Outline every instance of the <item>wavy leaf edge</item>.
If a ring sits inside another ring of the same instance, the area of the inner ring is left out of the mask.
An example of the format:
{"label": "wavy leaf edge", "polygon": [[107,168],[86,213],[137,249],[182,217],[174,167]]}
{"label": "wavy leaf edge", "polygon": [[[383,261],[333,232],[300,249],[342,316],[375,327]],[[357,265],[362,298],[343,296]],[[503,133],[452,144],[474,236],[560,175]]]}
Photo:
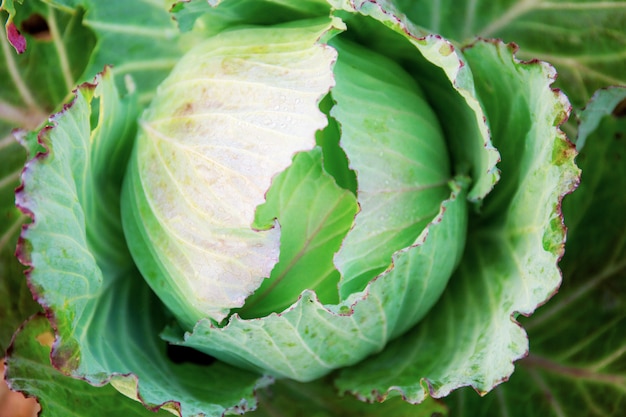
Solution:
{"label": "wavy leaf edge", "polygon": [[[29,197],[25,189],[24,175],[33,165],[41,163],[49,156],[50,149],[46,142],[45,138],[58,125],[58,120],[70,110],[81,96],[90,101],[95,95],[100,84],[104,78],[112,76],[111,67],[107,66],[104,70],[95,76],[93,81],[80,84],[72,92],[73,98],[63,105],[62,109],[50,116],[38,130],[30,133],[23,130],[16,130],[14,133],[17,139],[28,151],[28,158],[21,175],[20,184],[15,190],[17,208],[31,220],[22,226],[16,250],[16,257],[26,268],[24,273],[30,290],[34,298],[43,309],[43,313],[38,313],[25,322],[14,334],[13,339],[32,319],[38,315],[44,316],[51,326],[54,336],[50,354],[51,366],[63,375],[74,379],[83,381],[92,386],[99,387],[110,384],[123,395],[139,402],[147,409],[154,412],[164,410],[177,415],[183,417],[182,402],[175,399],[167,400],[157,404],[146,402],[140,392],[140,379],[135,373],[111,373],[95,381],[87,375],[76,375],[73,371],[79,366],[76,361],[63,362],[63,352],[59,352],[59,348],[63,345],[58,322],[56,318],[55,307],[50,305],[46,300],[45,294],[41,293],[31,281],[30,277],[35,267],[30,255],[31,248],[25,234],[38,224],[35,213],[29,207]],[[252,393],[253,403],[249,403],[246,398],[242,398],[240,403],[228,408],[224,408],[222,415],[233,413],[239,414],[256,409],[258,404],[256,391],[273,382],[269,378],[261,377],[257,381]],[[7,351],[7,357],[13,349],[13,340]],[[23,392],[26,396],[35,397],[27,392]]]}

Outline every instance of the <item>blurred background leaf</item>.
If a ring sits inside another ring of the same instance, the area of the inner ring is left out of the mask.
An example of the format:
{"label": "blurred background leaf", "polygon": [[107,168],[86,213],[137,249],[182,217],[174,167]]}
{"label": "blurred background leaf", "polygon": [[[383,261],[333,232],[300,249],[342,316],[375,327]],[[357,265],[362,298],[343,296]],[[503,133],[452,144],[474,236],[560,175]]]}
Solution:
{"label": "blurred background leaf", "polygon": [[20,145],[14,141],[12,136],[7,135],[0,142],[0,155],[1,159],[0,168],[0,352],[4,352],[10,341],[14,331],[27,317],[39,310],[38,304],[34,302],[23,275],[23,268],[15,257],[16,244],[22,223],[26,220],[26,216],[15,208],[13,191],[19,184],[19,176],[25,160],[25,153]]}
{"label": "blurred background leaf", "polygon": [[250,417],[334,417],[338,416],[345,417],[443,417],[448,415],[447,407],[443,403],[427,397],[424,402],[418,405],[413,405],[403,401],[401,397],[397,396],[382,403],[367,404],[349,395],[339,397],[333,385],[331,380],[322,379],[309,383],[301,383],[285,380],[280,380],[268,388],[259,391],[259,406],[258,410],[250,414]]}
{"label": "blurred background leaf", "polygon": [[167,1],[153,0],[110,0],[106,1],[92,0],[50,0],[61,9],[73,12],[85,10],[83,25],[94,33],[95,41],[93,53],[82,52],[89,60],[80,81],[89,81],[107,65],[111,65],[120,91],[136,88],[140,96],[140,100],[144,105],[149,102],[157,85],[166,77],[190,43],[181,38],[175,21],[170,14]]}
{"label": "blurred background leaf", "polygon": [[[4,138],[10,129],[17,127],[33,129],[45,120],[49,114],[55,110],[61,102],[67,99],[81,76],[90,58],[95,42],[94,34],[82,25],[84,13],[80,10],[60,10],[40,1],[29,1],[16,5],[16,12],[13,21],[27,41],[26,53],[17,54],[4,35],[0,37],[1,54],[0,65],[0,133]],[[0,14],[4,21],[8,16],[8,12],[4,9]]]}
{"label": "blurred background leaf", "polygon": [[539,59],[549,62],[556,67],[559,77],[554,87],[564,89],[575,107],[583,107],[597,89],[611,85],[626,85],[626,1],[620,0],[607,1],[587,0],[471,0],[466,1],[448,0],[395,0],[400,8],[417,24],[463,44],[471,43],[475,36],[486,38],[499,38],[507,42],[514,42],[521,47],[517,57],[524,60]]}

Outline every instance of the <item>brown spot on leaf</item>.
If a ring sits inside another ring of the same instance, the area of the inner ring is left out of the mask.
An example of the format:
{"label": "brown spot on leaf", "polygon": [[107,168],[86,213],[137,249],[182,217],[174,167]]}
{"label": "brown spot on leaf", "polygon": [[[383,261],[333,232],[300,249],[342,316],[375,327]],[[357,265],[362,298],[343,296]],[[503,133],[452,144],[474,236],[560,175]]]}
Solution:
{"label": "brown spot on leaf", "polygon": [[80,363],[80,352],[76,342],[74,341],[68,344],[62,344],[57,348],[53,350],[52,362],[55,367],[65,374],[70,374],[77,369]]}
{"label": "brown spot on leaf", "polygon": [[576,156],[577,152],[574,145],[570,142],[565,140],[561,140],[556,142],[553,152],[553,156],[552,160],[555,164],[560,166],[564,163],[568,163]]}
{"label": "brown spot on leaf", "polygon": [[52,39],[50,31],[48,24],[46,20],[42,15],[35,13],[30,16],[21,23],[21,31],[30,35],[37,39],[42,40],[48,41]]}
{"label": "brown spot on leaf", "polygon": [[620,118],[622,117],[626,117],[626,99],[621,100],[614,109],[612,113],[613,116],[616,117]]}
{"label": "brown spot on leaf", "polygon": [[193,114],[195,110],[195,105],[191,102],[187,102],[178,109],[175,114],[182,116]]}

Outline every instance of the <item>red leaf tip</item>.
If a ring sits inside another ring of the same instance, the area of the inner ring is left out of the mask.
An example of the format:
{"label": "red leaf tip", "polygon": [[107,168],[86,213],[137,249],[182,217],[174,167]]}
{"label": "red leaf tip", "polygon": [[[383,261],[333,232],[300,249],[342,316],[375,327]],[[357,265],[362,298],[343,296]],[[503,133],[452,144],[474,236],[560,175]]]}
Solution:
{"label": "red leaf tip", "polygon": [[19,31],[13,22],[8,22],[6,26],[6,31],[8,40],[15,49],[18,54],[25,52],[26,48],[26,40],[22,34]]}

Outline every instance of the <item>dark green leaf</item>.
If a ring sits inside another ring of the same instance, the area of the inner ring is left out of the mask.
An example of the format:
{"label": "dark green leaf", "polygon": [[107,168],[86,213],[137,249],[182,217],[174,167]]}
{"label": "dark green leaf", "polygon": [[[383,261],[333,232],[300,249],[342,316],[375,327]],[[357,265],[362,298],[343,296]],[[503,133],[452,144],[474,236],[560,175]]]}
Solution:
{"label": "dark green leaf", "polygon": [[339,396],[329,381],[323,379],[308,384],[304,384],[286,380],[279,381],[270,387],[259,392],[259,409],[249,415],[252,417],[382,417],[445,417],[449,412],[443,404],[428,397],[421,405],[412,405],[403,401],[401,397],[396,397],[382,403],[364,403],[351,396]]}
{"label": "dark green leaf", "polygon": [[38,305],[34,302],[26,283],[22,267],[15,257],[15,249],[21,226],[28,219],[14,206],[14,190],[19,184],[19,176],[26,157],[25,151],[12,136],[8,135],[0,141],[0,158],[2,162],[0,166],[0,301],[0,343],[0,352],[4,352],[10,341],[13,333],[24,320],[39,309]]}
{"label": "dark green leaf", "polygon": [[[0,38],[0,137],[4,137],[11,128],[17,127],[33,129],[45,120],[48,114],[55,110],[60,103],[67,100],[78,79],[85,69],[95,42],[93,33],[82,25],[83,13],[79,10],[60,10],[40,1],[31,0],[17,6],[13,21],[25,38],[27,43],[26,51],[19,55],[11,48],[7,39],[3,34]],[[0,16],[7,16],[7,11],[0,11]]]}

